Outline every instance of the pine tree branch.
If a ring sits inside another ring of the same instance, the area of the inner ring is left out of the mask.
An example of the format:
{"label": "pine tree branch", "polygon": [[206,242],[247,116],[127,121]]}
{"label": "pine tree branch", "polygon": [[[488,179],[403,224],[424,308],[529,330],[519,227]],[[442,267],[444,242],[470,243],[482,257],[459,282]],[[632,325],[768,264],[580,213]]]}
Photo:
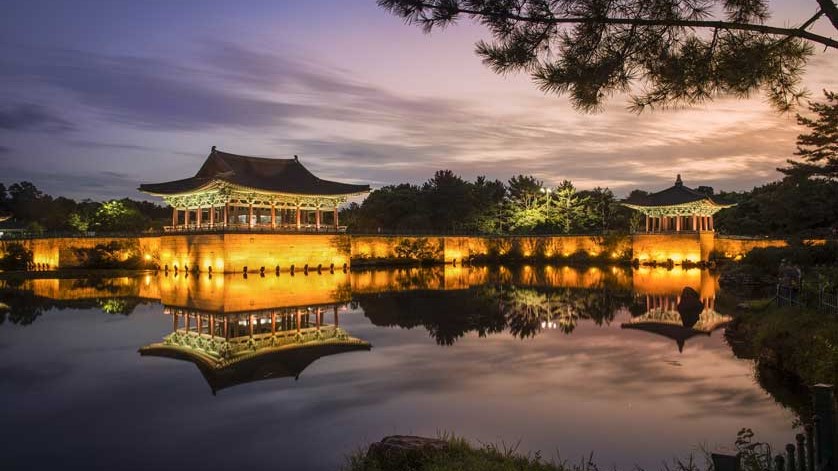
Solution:
{"label": "pine tree branch", "polygon": [[[522,22],[554,24],[596,24],[619,25],[654,26],[719,29],[724,30],[749,31],[798,38],[821,44],[827,47],[838,49],[838,40],[810,32],[802,28],[784,28],[760,24],[711,20],[665,19],[619,18],[602,17],[590,18],[585,17],[547,18],[542,18],[510,13],[501,13],[457,7],[453,8],[449,7],[444,8],[436,4],[423,2],[414,5],[423,9],[435,11],[443,11],[448,14],[466,14],[471,16],[513,20]],[[817,0],[824,12],[838,30],[838,8],[829,0]]]}
{"label": "pine tree branch", "polygon": [[829,19],[833,26],[838,30],[838,6],[831,0],[817,0],[818,3],[823,11]]}

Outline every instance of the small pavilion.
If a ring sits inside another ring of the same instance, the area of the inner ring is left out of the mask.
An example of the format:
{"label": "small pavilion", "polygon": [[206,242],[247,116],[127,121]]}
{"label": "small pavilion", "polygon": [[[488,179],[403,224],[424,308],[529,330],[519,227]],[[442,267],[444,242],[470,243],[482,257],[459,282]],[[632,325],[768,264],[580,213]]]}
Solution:
{"label": "small pavilion", "polygon": [[623,201],[623,205],[639,211],[645,215],[645,232],[649,233],[689,231],[693,232],[714,231],[713,215],[722,209],[734,206],[714,199],[710,194],[690,188],[685,186],[679,173],[673,186],[660,192],[633,197]]}
{"label": "small pavilion", "polygon": [[194,177],[161,183],[139,185],[140,191],[163,198],[173,209],[172,224],[164,229],[168,231],[241,230],[340,231],[346,228],[339,225],[338,207],[350,197],[369,193],[369,185],[348,184],[320,179],[302,165],[296,155],[293,159],[275,159],[244,156],[220,151],[213,146],[208,157]]}

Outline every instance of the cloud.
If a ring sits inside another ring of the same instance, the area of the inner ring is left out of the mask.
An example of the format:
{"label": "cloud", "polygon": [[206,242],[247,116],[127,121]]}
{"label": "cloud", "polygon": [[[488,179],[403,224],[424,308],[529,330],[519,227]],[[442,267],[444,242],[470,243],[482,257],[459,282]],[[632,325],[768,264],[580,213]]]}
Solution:
{"label": "cloud", "polygon": [[74,129],[73,125],[67,121],[53,114],[43,106],[30,103],[16,103],[0,107],[0,129],[14,131],[31,131],[35,130],[39,131],[62,132],[68,131]]}
{"label": "cloud", "polygon": [[[795,128],[788,118],[779,117],[762,104],[751,101],[721,100],[705,108],[634,115],[614,105],[598,116],[581,115],[571,111],[559,100],[547,97],[514,98],[507,101],[496,94],[478,98],[459,97],[443,92],[427,96],[404,90],[395,91],[360,79],[357,74],[310,60],[280,48],[263,50],[228,41],[211,40],[200,44],[197,54],[176,60],[172,57],[147,58],[55,49],[18,62],[13,73],[68,95],[101,120],[119,129],[187,136],[189,132],[219,135],[237,144],[228,150],[273,157],[300,155],[308,167],[325,178],[382,185],[407,181],[417,183],[428,179],[436,169],[449,168],[469,179],[481,175],[504,180],[519,173],[532,174],[552,185],[571,178],[579,187],[608,186],[623,195],[634,188],[657,189],[669,184],[679,172],[692,185],[706,184],[721,189],[742,189],[779,177],[775,170],[791,153]],[[166,155],[183,155],[187,149],[154,149],[143,141],[111,143],[97,136],[69,142],[79,148],[152,151],[149,158],[158,159]],[[201,141],[199,149],[214,144]]]}

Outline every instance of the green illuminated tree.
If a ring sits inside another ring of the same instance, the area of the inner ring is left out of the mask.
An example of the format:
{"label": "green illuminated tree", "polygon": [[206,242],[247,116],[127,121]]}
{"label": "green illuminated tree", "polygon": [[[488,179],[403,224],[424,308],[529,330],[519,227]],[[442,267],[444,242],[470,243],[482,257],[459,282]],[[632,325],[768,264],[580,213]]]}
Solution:
{"label": "green illuminated tree", "polygon": [[549,201],[543,183],[531,176],[518,175],[509,179],[508,190],[508,196],[506,204],[506,217],[509,230],[515,232],[529,232],[546,224],[549,216]]}
{"label": "green illuminated tree", "polygon": [[790,27],[767,25],[770,14],[766,0],[674,0],[668,1],[612,0],[377,0],[380,6],[411,24],[419,25],[427,32],[450,25],[463,17],[471,18],[487,27],[494,38],[493,42],[479,41],[476,48],[484,63],[498,73],[528,72],[544,93],[568,94],[575,108],[586,111],[599,110],[608,97],[616,93],[632,93],[631,108],[638,112],[646,108],[690,105],[707,101],[719,95],[730,95],[743,98],[761,91],[778,110],[789,110],[804,94],[799,81],[815,45],[838,50],[837,40],[808,31],[814,22],[825,16],[838,30],[838,9],[832,0],[812,0],[812,16],[802,24]]}
{"label": "green illuminated tree", "polygon": [[149,223],[148,219],[137,210],[130,200],[124,199],[122,200],[114,200],[103,203],[96,212],[94,226],[97,230],[104,231],[141,231],[148,227]]}
{"label": "green illuminated tree", "polygon": [[571,182],[565,179],[556,189],[551,192],[550,197],[549,222],[562,233],[580,232],[585,230],[589,224],[590,218],[589,214],[587,210],[588,198],[579,194]]}

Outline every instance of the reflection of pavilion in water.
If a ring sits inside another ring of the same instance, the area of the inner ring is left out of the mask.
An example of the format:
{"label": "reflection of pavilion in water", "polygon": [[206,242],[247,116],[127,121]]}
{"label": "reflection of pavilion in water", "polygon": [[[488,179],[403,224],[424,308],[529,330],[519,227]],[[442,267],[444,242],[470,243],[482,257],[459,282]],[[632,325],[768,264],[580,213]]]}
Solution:
{"label": "reflection of pavilion in water", "polygon": [[[641,301],[645,300],[646,312],[622,324],[621,328],[641,330],[672,339],[678,346],[679,351],[683,351],[686,341],[693,337],[701,335],[710,336],[712,332],[727,325],[733,318],[723,315],[715,310],[717,279],[712,273],[704,270],[682,270],[678,272],[667,272],[664,277],[659,270],[646,268],[637,271],[634,278],[635,295],[639,297]],[[661,282],[662,278],[666,278],[665,282]]]}
{"label": "reflection of pavilion in water", "polygon": [[[291,289],[292,277],[244,279],[239,277],[227,277],[161,280],[159,286],[165,314],[172,317],[172,332],[160,342],[140,348],[141,355],[174,358],[195,363],[214,393],[220,389],[264,379],[287,377],[298,378],[302,371],[319,358],[340,353],[371,349],[369,343],[349,335],[340,325],[340,312],[345,304],[347,292],[341,289],[328,289],[340,284],[323,284],[312,278],[310,283],[296,282],[298,290]],[[306,305],[294,304],[294,299],[314,302]],[[300,291],[301,285],[308,285],[311,289]],[[325,323],[331,316],[332,324]]]}

